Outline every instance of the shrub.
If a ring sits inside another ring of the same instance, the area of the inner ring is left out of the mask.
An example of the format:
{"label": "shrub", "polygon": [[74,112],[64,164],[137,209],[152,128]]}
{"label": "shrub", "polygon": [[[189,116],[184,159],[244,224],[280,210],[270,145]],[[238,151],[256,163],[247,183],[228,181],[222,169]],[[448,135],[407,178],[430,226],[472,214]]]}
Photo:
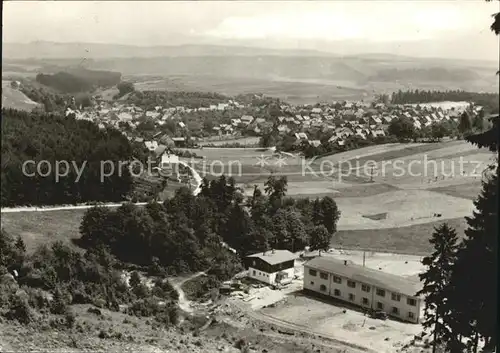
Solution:
{"label": "shrub", "polygon": [[39,310],[50,307],[51,301],[49,294],[38,288],[32,288],[28,287],[26,289],[28,296],[28,302],[30,306],[38,310]]}
{"label": "shrub", "polygon": [[65,321],[66,327],[71,329],[72,328],[74,327],[76,320],[76,316],[74,312],[70,310],[68,310],[65,314]]}
{"label": "shrub", "polygon": [[155,299],[151,298],[141,299],[137,300],[130,305],[127,311],[130,315],[134,315],[140,317],[149,317],[154,315],[160,311],[158,303]]}
{"label": "shrub", "polygon": [[34,317],[33,311],[29,305],[27,298],[22,296],[17,293],[11,298],[11,304],[9,310],[5,315],[7,319],[12,320],[16,320],[23,324],[27,324],[33,321]]}
{"label": "shrub", "polygon": [[53,299],[50,306],[50,311],[52,314],[61,315],[66,313],[68,309],[67,306],[67,301],[65,294],[62,290],[58,289],[56,289]]}
{"label": "shrub", "polygon": [[163,280],[159,279],[154,283],[154,287],[153,287],[151,292],[153,295],[163,299],[174,300],[178,300],[178,293],[170,283],[168,280]]}

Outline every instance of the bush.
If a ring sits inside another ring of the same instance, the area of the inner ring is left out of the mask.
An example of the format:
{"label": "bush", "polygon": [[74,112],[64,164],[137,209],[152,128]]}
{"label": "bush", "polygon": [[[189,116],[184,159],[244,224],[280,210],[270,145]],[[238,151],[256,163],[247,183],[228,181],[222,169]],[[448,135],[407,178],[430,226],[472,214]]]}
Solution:
{"label": "bush", "polygon": [[178,299],[178,294],[174,287],[172,286],[168,280],[164,280],[158,279],[155,283],[153,288],[152,289],[151,294],[162,299],[170,300],[174,300],[177,301]]}
{"label": "bush", "polygon": [[28,296],[28,302],[30,306],[38,310],[39,310],[50,307],[51,301],[50,297],[48,293],[38,288],[28,288],[30,287],[26,288],[26,289]]}
{"label": "bush", "polygon": [[27,298],[17,293],[11,298],[11,304],[9,310],[6,314],[5,317],[10,320],[16,320],[23,324],[27,324],[33,321],[34,317],[34,314],[32,309],[29,305]]}
{"label": "bush", "polygon": [[72,328],[74,327],[76,320],[76,316],[74,312],[70,310],[68,310],[65,315],[65,321],[66,327],[71,329]]}
{"label": "bush", "polygon": [[67,304],[66,299],[64,294],[60,289],[56,289],[53,300],[50,306],[50,311],[52,314],[61,315],[66,313],[67,311]]}
{"label": "bush", "polygon": [[160,308],[157,301],[153,298],[149,298],[145,299],[141,299],[137,300],[130,305],[127,311],[129,315],[134,315],[140,317],[149,317],[153,316],[159,312]]}

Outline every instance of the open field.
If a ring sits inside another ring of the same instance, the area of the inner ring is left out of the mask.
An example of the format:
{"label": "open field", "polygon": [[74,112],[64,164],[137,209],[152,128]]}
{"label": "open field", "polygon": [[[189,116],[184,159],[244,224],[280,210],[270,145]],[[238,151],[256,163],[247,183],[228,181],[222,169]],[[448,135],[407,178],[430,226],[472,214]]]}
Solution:
{"label": "open field", "polygon": [[297,104],[312,104],[319,101],[344,100],[354,100],[367,99],[370,95],[369,91],[361,88],[342,86],[344,82],[317,80],[307,80],[293,79],[287,80],[278,78],[268,79],[261,79],[246,77],[228,77],[208,75],[182,75],[184,76],[171,77],[161,80],[154,80],[135,83],[136,90],[166,90],[189,91],[207,91],[214,92],[226,95],[231,95],[245,94],[259,92],[266,95],[281,99],[290,103]]}
{"label": "open field", "polygon": [[[432,222],[438,220],[444,220],[462,217],[473,214],[473,203],[469,200],[429,191],[423,190],[398,190],[373,196],[346,198],[337,198],[336,202],[342,214],[337,226],[338,230],[373,229],[402,227],[412,225]],[[376,220],[370,219],[370,216],[382,213],[387,213],[384,219]],[[434,216],[440,213],[440,217]]]}
{"label": "open field", "polygon": [[459,238],[463,237],[467,225],[464,218],[457,218],[453,219],[443,220],[397,228],[349,230],[339,230],[332,239],[331,246],[335,248],[350,249],[374,249],[398,253],[421,254],[426,254],[432,251],[432,246],[428,241],[435,227],[447,222],[452,227],[456,229]]}
{"label": "open field", "polygon": [[202,146],[206,145],[210,145],[219,146],[226,144],[239,144],[247,146],[255,146],[259,145],[260,137],[239,137],[241,138],[227,139],[221,139],[205,140],[198,143]]}
{"label": "open field", "polygon": [[72,240],[80,238],[79,227],[83,216],[86,210],[81,209],[75,210],[65,210],[49,212],[33,212],[3,213],[1,216],[1,227],[14,236],[20,235],[25,242],[28,252],[34,251],[39,245],[46,244],[57,241],[62,241],[68,244],[72,244]]}
{"label": "open field", "polygon": [[300,294],[287,296],[285,303],[273,308],[262,309],[262,313],[286,322],[297,323],[321,334],[334,336],[343,341],[361,344],[368,349],[380,352],[394,352],[409,341],[421,331],[421,326],[390,320],[383,321],[370,318],[357,310],[338,305],[334,305],[330,302]]}
{"label": "open field", "polygon": [[2,80],[2,108],[10,108],[19,110],[30,111],[34,109],[35,107],[39,106],[39,103],[34,102],[23,93],[16,89],[11,88],[10,81],[6,81]]}
{"label": "open field", "polygon": [[481,192],[482,186],[481,181],[465,184],[444,186],[435,188],[429,189],[428,190],[446,194],[451,196],[464,198],[466,199],[475,200]]}

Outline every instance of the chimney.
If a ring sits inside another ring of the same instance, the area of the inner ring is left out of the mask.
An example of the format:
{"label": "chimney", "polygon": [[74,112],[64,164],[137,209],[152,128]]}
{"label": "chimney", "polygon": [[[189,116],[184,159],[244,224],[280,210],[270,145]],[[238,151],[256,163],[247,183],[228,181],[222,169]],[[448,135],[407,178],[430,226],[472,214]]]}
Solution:
{"label": "chimney", "polygon": [[347,260],[344,260],[344,265],[347,266],[348,264]]}
{"label": "chimney", "polygon": [[273,250],[272,248],[272,254],[276,253],[275,252],[274,248]]}

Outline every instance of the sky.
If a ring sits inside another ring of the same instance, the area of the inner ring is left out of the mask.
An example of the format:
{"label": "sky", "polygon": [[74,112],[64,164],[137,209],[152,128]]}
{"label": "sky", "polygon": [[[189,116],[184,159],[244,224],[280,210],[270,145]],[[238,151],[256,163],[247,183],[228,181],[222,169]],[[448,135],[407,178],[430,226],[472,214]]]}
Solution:
{"label": "sky", "polygon": [[[452,0],[448,1],[430,0],[313,1],[191,1],[186,2],[136,1],[16,1],[3,2],[3,41],[8,42],[24,42],[39,41],[109,43],[139,45],[218,44],[289,48],[318,49],[328,51],[344,50],[355,43],[369,51],[387,52],[395,49],[412,56],[412,51],[429,56],[438,54],[453,57],[473,54],[479,58],[494,60],[498,58],[498,40],[489,29],[492,20],[491,15],[499,10],[497,1],[488,3],[481,0]],[[350,44],[338,49],[341,42]]]}

